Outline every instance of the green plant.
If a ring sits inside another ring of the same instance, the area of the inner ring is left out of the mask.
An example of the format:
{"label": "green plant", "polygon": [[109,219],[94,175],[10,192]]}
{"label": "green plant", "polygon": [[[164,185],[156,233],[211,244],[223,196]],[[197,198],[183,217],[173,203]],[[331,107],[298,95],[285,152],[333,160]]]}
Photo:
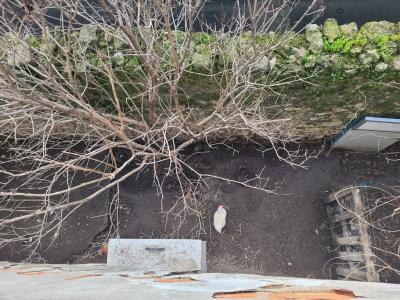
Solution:
{"label": "green plant", "polygon": [[332,70],[328,79],[330,82],[335,83],[342,81],[345,77],[343,72],[341,71],[343,70],[333,69]]}
{"label": "green plant", "polygon": [[383,36],[378,36],[375,41],[376,45],[378,46],[378,50],[384,61],[387,61],[390,57],[389,49],[388,45],[389,37],[388,35],[381,35]]}
{"label": "green plant", "polygon": [[212,39],[211,35],[208,34],[203,32],[199,32],[197,33],[193,33],[193,42],[197,45],[207,44],[211,43]]}
{"label": "green plant", "polygon": [[324,51],[329,52],[337,53],[348,54],[353,47],[356,46],[364,47],[368,42],[367,38],[361,34],[357,34],[355,38],[340,37],[332,42],[329,42],[325,37],[324,40]]}
{"label": "green plant", "polygon": [[395,42],[400,42],[400,34],[393,34],[389,35],[389,40]]}
{"label": "green plant", "polygon": [[392,34],[390,35],[381,35],[377,37],[376,36],[375,43],[378,48],[378,50],[380,54],[385,62],[390,61],[392,57],[392,53],[390,51],[388,43],[389,41],[394,42],[399,42],[400,40],[400,34]]}

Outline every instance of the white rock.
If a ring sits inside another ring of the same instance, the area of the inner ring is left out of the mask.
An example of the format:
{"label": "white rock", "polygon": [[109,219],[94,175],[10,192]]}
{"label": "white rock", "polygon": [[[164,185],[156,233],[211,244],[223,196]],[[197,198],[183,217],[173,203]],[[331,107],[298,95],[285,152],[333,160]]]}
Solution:
{"label": "white rock", "polygon": [[399,71],[400,71],[400,54],[399,56],[395,56],[393,59],[393,69]]}
{"label": "white rock", "polygon": [[221,233],[226,223],[226,218],[227,214],[226,210],[223,205],[220,205],[217,210],[214,214],[214,227],[217,232]]}

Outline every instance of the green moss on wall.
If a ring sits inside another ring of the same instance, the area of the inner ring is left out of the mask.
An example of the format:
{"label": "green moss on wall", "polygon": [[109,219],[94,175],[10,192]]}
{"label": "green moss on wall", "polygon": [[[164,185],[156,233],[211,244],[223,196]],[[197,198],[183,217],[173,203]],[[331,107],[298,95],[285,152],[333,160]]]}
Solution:
{"label": "green moss on wall", "polygon": [[[303,34],[285,33],[285,36],[291,36],[287,43],[276,49],[260,62],[260,84],[264,79],[263,74],[270,72],[284,76],[293,75],[312,76],[309,80],[311,84],[297,83],[284,87],[280,92],[287,95],[282,102],[286,114],[293,115],[298,124],[297,128],[309,137],[317,138],[334,133],[352,119],[363,114],[400,116],[400,89],[389,82],[400,82],[400,25],[384,21],[367,23],[359,29],[355,23],[340,25],[333,19],[328,19],[322,27],[314,24],[308,26]],[[271,33],[253,38],[248,32],[238,37],[226,35],[216,37],[205,33],[194,33],[186,72],[180,82],[180,104],[195,106],[206,112],[212,107],[219,94],[208,77],[203,75],[210,70],[221,70],[227,65],[234,63],[238,56],[251,52],[253,42],[259,47],[268,47],[284,35]],[[79,32],[75,32],[68,42],[74,55],[73,67],[77,74],[86,70],[101,81],[104,64],[101,58],[101,52],[112,56],[111,64],[123,82],[128,73],[131,79],[137,79],[138,84],[127,83],[124,89],[133,95],[141,94],[140,81],[144,80],[139,58],[130,51],[124,37],[124,33],[116,29],[109,33],[97,30],[92,26],[85,26]],[[3,36],[0,45],[0,56],[8,65],[21,66],[28,64],[44,64],[43,55],[38,57],[37,52],[51,53],[61,71],[66,72],[66,66],[61,64],[63,53],[57,44],[66,47],[66,42],[58,31],[50,32],[57,42],[45,43],[43,36],[27,36],[25,45],[19,44],[9,35]],[[112,104],[92,87],[88,87],[88,91],[85,96],[92,105],[112,110]],[[166,34],[160,34],[154,46],[162,58],[166,56],[171,45]],[[187,37],[187,33],[175,30],[174,37],[177,45],[183,45]],[[160,64],[167,69],[171,67],[167,59]],[[111,90],[104,76],[104,90]],[[271,99],[265,99],[273,104],[276,100],[275,95],[271,95]],[[160,93],[167,93],[167,87],[161,86]],[[57,57],[61,58],[58,64]]]}

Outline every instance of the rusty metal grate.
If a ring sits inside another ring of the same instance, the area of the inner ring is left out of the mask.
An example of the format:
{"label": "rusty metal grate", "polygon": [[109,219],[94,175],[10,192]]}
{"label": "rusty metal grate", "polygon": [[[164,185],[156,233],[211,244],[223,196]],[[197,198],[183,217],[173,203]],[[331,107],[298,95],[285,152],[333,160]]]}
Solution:
{"label": "rusty metal grate", "polygon": [[335,265],[335,269],[337,276],[341,279],[347,279],[363,281],[379,282],[379,276],[375,269],[374,256],[371,249],[371,239],[368,227],[363,214],[364,208],[362,197],[358,187],[351,186],[345,188],[330,195],[325,201],[325,205],[328,217],[328,221],[332,236],[332,240],[335,245],[336,258]]}

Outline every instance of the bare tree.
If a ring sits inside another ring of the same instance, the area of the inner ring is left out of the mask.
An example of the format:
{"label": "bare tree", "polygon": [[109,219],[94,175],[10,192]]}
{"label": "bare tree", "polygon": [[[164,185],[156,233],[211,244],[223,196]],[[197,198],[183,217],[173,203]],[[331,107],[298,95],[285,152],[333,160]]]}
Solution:
{"label": "bare tree", "polygon": [[[280,106],[265,100],[272,95],[280,96],[276,88],[303,79],[296,75],[286,75],[280,70],[274,68],[276,60],[274,54],[302,29],[298,27],[303,18],[316,17],[323,9],[316,0],[312,2],[299,21],[289,22],[290,13],[298,1],[267,1],[247,0],[236,4],[232,17],[219,27],[203,22],[201,17],[204,0],[101,0],[97,2],[82,0],[48,0],[16,1],[2,0],[0,82],[0,123],[2,142],[7,149],[7,157],[1,165],[0,245],[24,239],[33,250],[44,236],[56,236],[63,220],[83,205],[105,191],[115,188],[123,181],[147,168],[153,168],[154,180],[161,199],[161,210],[184,219],[186,215],[197,215],[200,224],[203,217],[198,192],[207,185],[205,179],[211,177],[267,192],[271,192],[262,179],[262,174],[253,180],[243,182],[199,172],[187,162],[181,153],[192,144],[203,141],[212,148],[215,143],[225,143],[231,138],[241,137],[254,143],[261,151],[272,150],[282,160],[294,166],[302,167],[307,156],[297,148],[291,150],[286,146],[296,140],[290,116],[284,115]],[[175,205],[167,210],[162,206],[163,182],[167,176],[173,176],[178,182],[180,193]],[[206,108],[196,99],[191,99],[191,85],[202,81],[214,93]],[[71,196],[76,190],[93,189],[84,199]],[[118,153],[122,148],[128,155],[125,161],[118,160]],[[60,13],[55,26],[50,11]],[[31,219],[36,225],[28,229],[25,225]],[[113,199],[118,203],[118,192]],[[78,174],[88,175],[77,178]]]}

